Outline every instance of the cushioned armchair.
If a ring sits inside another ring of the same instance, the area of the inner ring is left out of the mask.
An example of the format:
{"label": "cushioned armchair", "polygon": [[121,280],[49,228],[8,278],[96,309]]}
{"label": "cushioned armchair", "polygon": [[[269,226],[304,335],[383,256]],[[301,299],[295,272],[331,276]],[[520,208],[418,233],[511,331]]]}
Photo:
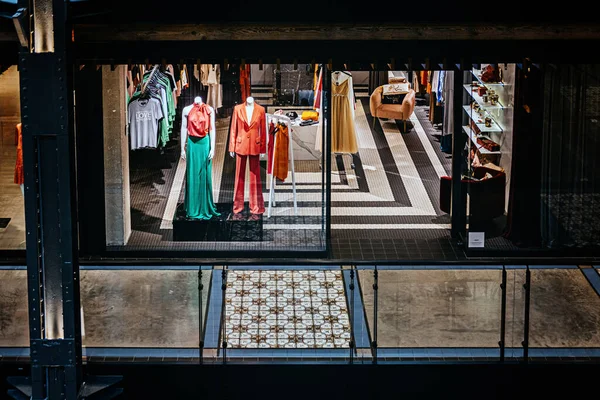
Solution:
{"label": "cushioned armchair", "polygon": [[409,89],[408,93],[405,96],[401,104],[383,104],[382,101],[383,86],[378,86],[373,92],[370,97],[370,110],[375,124],[375,118],[384,118],[404,121],[404,130],[406,133],[406,122],[410,117],[414,110],[416,98],[414,89]]}
{"label": "cushioned armchair", "polygon": [[[479,167],[474,170],[474,176],[479,179],[483,178],[488,171],[493,177],[477,181],[464,179],[462,181],[462,193],[465,199],[468,192],[470,199],[469,206],[470,208],[469,223],[480,222],[484,222],[503,215],[505,210],[505,198],[506,176],[505,172],[483,167]],[[444,176],[440,178],[440,208],[443,212],[450,213],[451,207],[451,196],[452,178],[448,176]]]}

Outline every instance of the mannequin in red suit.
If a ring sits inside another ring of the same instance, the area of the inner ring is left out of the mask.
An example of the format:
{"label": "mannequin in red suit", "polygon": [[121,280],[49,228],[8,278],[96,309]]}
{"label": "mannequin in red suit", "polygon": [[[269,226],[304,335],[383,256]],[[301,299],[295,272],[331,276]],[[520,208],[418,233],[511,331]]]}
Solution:
{"label": "mannequin in red suit", "polygon": [[246,166],[248,161],[250,172],[250,197],[249,202],[251,215],[250,219],[258,220],[265,211],[260,170],[260,154],[266,154],[266,116],[264,107],[255,103],[253,97],[248,97],[244,103],[235,106],[233,111],[230,132],[229,149],[231,157],[236,157],[236,170],[233,211],[233,219],[238,220],[242,218],[241,213],[244,208],[244,193]]}

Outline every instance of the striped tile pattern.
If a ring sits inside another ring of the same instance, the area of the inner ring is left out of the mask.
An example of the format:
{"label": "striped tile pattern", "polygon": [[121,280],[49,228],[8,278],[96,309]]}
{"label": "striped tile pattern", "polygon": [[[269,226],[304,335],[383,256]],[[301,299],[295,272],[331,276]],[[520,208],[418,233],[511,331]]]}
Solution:
{"label": "striped tile pattern", "polygon": [[[402,134],[402,123],[391,120],[373,120],[369,112],[368,98],[357,98],[355,127],[359,142],[359,154],[333,154],[332,159],[332,236],[342,238],[402,238],[436,232],[435,237],[446,237],[450,218],[438,209],[439,177],[449,173],[450,162],[440,150],[434,138],[435,131],[423,110],[416,110],[411,118],[408,131]],[[282,249],[317,248],[323,244],[322,228],[324,211],[322,186],[323,174],[319,160],[300,160],[296,164],[297,197],[298,211],[294,215],[291,176],[284,182],[277,182],[276,192],[277,206],[273,208],[271,217],[264,216],[264,236],[260,248]],[[159,222],[152,233],[167,248],[174,246],[190,249],[220,248],[220,244],[170,242],[174,205],[182,201],[185,188],[185,164],[174,158],[171,164],[174,171],[166,175],[164,198],[150,204],[158,207],[152,214],[160,213]],[[216,203],[231,204],[233,200],[235,161],[227,152],[229,122],[227,118],[218,119],[215,157],[213,161],[213,193]],[[268,202],[268,181],[265,168],[267,160],[263,160],[262,177],[265,202]],[[149,233],[138,236],[135,231],[130,241],[130,245],[144,245]],[[257,249],[257,243],[240,243],[241,248]],[[224,250],[232,243],[223,243]]]}

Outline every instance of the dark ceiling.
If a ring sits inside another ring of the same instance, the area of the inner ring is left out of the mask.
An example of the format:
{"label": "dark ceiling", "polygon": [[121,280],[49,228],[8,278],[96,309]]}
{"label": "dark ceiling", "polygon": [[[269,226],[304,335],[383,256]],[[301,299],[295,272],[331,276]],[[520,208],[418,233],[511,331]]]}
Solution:
{"label": "dark ceiling", "polygon": [[[190,0],[182,1],[170,0],[72,0],[73,15],[79,23],[128,24],[147,22],[171,24],[182,23],[242,23],[246,22],[279,24],[286,23],[320,23],[327,22],[350,23],[369,23],[478,24],[482,23],[497,24],[533,24],[574,23],[578,22],[597,23],[598,17],[594,12],[586,12],[583,5],[570,6],[566,3],[556,6],[549,2],[514,2],[498,0],[463,0],[455,1],[449,0],[407,1],[391,2],[323,0],[299,1],[249,0]],[[0,13],[6,16],[16,9],[15,0],[0,0]]]}

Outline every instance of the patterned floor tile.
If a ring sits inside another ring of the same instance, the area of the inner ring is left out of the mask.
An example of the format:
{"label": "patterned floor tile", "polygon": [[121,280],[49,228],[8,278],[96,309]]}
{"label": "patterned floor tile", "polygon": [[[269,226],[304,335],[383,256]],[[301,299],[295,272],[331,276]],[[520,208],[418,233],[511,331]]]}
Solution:
{"label": "patterned floor tile", "polygon": [[349,348],[350,332],[350,325],[341,271],[229,271],[227,279],[226,300],[226,320],[225,334],[229,348]]}

